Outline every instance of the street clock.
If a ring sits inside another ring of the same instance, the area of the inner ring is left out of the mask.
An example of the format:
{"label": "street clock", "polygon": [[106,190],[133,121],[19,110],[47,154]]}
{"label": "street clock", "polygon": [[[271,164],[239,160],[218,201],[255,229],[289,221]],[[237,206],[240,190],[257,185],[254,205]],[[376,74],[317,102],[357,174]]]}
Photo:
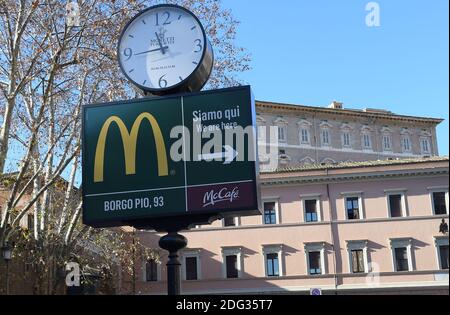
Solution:
{"label": "street clock", "polygon": [[126,77],[136,86],[146,92],[156,95],[165,95],[177,93],[200,91],[206,83],[212,71],[214,58],[212,47],[207,37],[204,29],[198,18],[190,11],[180,6],[168,4],[164,4],[146,8],[129,21],[120,35],[118,47],[118,58],[120,67]]}

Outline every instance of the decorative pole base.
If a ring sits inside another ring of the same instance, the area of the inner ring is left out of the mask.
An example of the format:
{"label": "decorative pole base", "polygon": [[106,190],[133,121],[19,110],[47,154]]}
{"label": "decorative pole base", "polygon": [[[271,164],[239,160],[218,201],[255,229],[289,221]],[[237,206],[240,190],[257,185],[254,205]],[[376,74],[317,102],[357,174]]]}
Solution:
{"label": "decorative pole base", "polygon": [[179,258],[178,251],[186,247],[187,245],[187,239],[183,236],[175,232],[169,232],[168,234],[162,237],[159,242],[159,246],[169,252],[169,259],[167,265],[167,275],[168,295],[172,296],[181,294],[181,264],[178,258]]}

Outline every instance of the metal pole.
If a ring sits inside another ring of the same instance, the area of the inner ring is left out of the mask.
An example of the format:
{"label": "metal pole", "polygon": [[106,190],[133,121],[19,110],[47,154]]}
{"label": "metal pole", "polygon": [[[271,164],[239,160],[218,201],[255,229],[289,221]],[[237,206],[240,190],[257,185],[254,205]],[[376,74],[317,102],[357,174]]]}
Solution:
{"label": "metal pole", "polygon": [[132,273],[133,280],[132,281],[132,285],[133,295],[136,295],[136,243],[136,229],[133,229],[132,249],[132,264],[133,268]]}
{"label": "metal pole", "polygon": [[176,232],[170,232],[166,235],[161,238],[159,242],[160,247],[168,251],[169,253],[169,259],[167,265],[167,285],[168,295],[172,296],[181,294],[181,264],[178,258],[179,258],[178,251],[186,247],[187,245],[187,239],[181,235]]}

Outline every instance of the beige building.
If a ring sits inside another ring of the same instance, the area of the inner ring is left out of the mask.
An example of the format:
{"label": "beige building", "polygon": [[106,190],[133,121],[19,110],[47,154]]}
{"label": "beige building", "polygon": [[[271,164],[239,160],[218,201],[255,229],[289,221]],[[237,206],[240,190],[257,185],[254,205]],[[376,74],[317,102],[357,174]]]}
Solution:
{"label": "beige building", "polygon": [[[388,111],[372,109],[356,110],[344,109],[342,103],[334,102],[327,108],[280,104],[264,102],[257,102],[257,120],[260,143],[270,143],[269,136],[269,127],[275,125],[278,129],[279,161],[282,167],[288,165],[314,164],[374,160],[393,158],[428,157],[439,156],[436,133],[436,126],[443,121],[439,119],[397,115]],[[260,149],[260,157],[262,170],[268,158],[264,149]]]}

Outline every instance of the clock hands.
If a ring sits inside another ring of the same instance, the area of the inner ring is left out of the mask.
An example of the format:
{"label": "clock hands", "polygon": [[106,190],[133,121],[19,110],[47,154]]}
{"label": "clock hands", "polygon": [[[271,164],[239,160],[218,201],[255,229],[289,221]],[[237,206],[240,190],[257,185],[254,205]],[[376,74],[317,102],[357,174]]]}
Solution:
{"label": "clock hands", "polygon": [[161,50],[163,54],[163,56],[166,52],[166,49],[170,48],[168,46],[164,46],[163,47],[162,42],[156,31],[155,33],[156,37],[158,41],[160,48],[148,50],[146,51],[134,54],[135,56],[144,54]]}
{"label": "clock hands", "polygon": [[161,52],[162,50],[163,56],[165,53],[165,47],[162,46],[162,42],[158,34],[157,33],[156,31],[155,34],[157,38],[160,48]]}
{"label": "clock hands", "polygon": [[168,46],[164,46],[164,47],[159,48],[146,51],[134,54],[135,56],[145,54],[151,52],[159,51],[160,50],[164,51],[164,50],[169,48]]}

